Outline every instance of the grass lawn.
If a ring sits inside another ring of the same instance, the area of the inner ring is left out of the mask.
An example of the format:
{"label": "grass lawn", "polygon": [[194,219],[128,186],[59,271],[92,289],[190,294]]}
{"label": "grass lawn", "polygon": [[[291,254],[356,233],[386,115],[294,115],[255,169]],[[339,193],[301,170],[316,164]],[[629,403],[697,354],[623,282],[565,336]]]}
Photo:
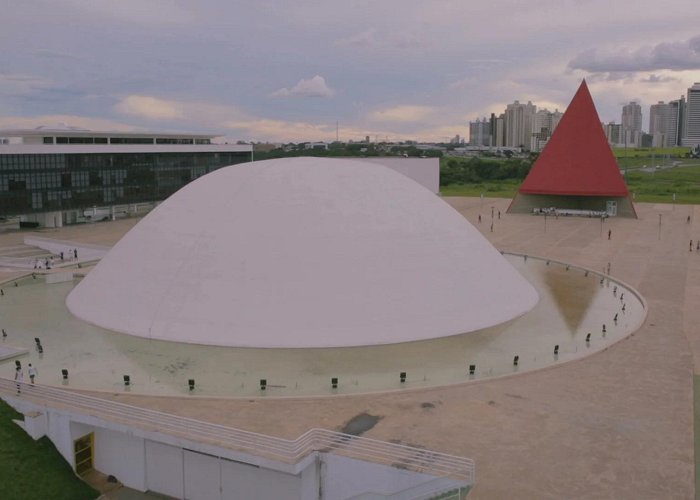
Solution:
{"label": "grass lawn", "polygon": [[4,500],[48,499],[55,500],[90,500],[98,497],[99,493],[78,478],[47,437],[35,441],[11,420],[24,418],[4,402],[0,400],[0,497]]}
{"label": "grass lawn", "polygon": [[626,148],[613,148],[613,152],[618,159],[626,157],[632,158],[635,157],[640,157],[649,158],[653,156],[660,158],[664,155],[668,155],[680,157],[684,157],[690,151],[690,147],[679,147],[657,148],[635,148],[630,147]]}
{"label": "grass lawn", "polygon": [[[630,193],[634,193],[636,202],[661,203],[674,203],[673,194],[676,194],[675,204],[700,204],[700,165],[695,166],[679,167],[659,170],[651,172],[646,172],[630,169],[627,173],[627,183]],[[482,192],[485,197],[506,198],[514,197],[520,185],[520,181],[512,180],[505,180],[456,185],[441,186],[440,192],[444,196],[455,196],[478,197]],[[686,160],[686,162],[698,162],[698,160]],[[639,159],[647,162],[649,159]]]}
{"label": "grass lawn", "polygon": [[520,181],[510,180],[494,181],[484,183],[473,183],[469,184],[441,186],[440,189],[441,196],[454,196],[479,197],[482,192],[485,197],[504,198],[510,198],[514,197],[520,184]]}
{"label": "grass lawn", "polygon": [[632,171],[627,173],[627,181],[628,189],[635,194],[635,201],[658,203],[673,203],[673,194],[676,193],[676,203],[683,204],[700,204],[700,166],[689,166],[648,172]]}

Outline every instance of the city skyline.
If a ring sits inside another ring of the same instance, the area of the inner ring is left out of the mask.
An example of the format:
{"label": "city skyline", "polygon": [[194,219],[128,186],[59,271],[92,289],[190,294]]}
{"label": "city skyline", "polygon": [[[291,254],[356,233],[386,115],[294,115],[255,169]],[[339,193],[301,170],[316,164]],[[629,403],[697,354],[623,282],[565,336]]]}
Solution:
{"label": "city skyline", "polygon": [[621,106],[633,100],[643,106],[643,130],[649,130],[649,105],[679,99],[700,77],[700,30],[689,13],[697,6],[690,0],[672,0],[671,5],[648,1],[611,3],[600,0],[540,0],[526,5],[510,0],[491,5],[470,5],[450,0],[429,3],[388,1],[378,4],[302,1],[231,4],[214,0],[192,4],[159,0],[126,0],[118,5],[78,0],[54,0],[15,5],[0,18],[0,39],[5,50],[0,56],[0,128],[27,128],[64,122],[72,126],[102,130],[161,130],[221,133],[226,139],[283,142],[335,140],[360,140],[367,136],[383,139],[445,142],[456,134],[468,136],[470,120],[503,112],[512,101],[533,102],[539,108],[564,110],[583,77],[588,83],[602,122],[620,121]]}

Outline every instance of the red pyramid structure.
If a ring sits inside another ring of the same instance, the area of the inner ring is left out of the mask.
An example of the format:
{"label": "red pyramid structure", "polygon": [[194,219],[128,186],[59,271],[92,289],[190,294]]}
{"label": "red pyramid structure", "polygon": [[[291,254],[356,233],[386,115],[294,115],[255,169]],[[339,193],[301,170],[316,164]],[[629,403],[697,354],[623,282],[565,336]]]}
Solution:
{"label": "red pyramid structure", "polygon": [[[583,80],[552,136],[533,166],[520,188],[508,211],[522,211],[513,208],[529,208],[539,203],[542,207],[573,208],[582,208],[594,210],[606,210],[606,201],[614,201],[626,208],[621,215],[630,215],[636,217],[627,189],[612,151],[609,146],[587,85]],[[538,195],[536,201],[524,202],[518,199],[528,195]]]}

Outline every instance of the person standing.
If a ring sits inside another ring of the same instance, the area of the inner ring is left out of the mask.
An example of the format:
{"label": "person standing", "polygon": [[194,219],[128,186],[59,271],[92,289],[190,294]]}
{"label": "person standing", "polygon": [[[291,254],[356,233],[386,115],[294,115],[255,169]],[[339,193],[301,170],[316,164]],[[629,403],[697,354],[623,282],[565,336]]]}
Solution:
{"label": "person standing", "polygon": [[609,229],[608,232],[608,240],[611,240],[611,229]]}
{"label": "person standing", "polygon": [[74,249],[73,253],[74,255],[74,259],[78,260],[78,253],[77,249],[78,248]]}
{"label": "person standing", "polygon": [[36,368],[30,363],[28,365],[28,373],[32,386],[35,382],[35,379],[38,373]]}
{"label": "person standing", "polygon": [[20,366],[16,367],[15,375],[14,380],[15,378],[17,389],[18,396],[21,392],[21,384],[23,381],[23,372]]}

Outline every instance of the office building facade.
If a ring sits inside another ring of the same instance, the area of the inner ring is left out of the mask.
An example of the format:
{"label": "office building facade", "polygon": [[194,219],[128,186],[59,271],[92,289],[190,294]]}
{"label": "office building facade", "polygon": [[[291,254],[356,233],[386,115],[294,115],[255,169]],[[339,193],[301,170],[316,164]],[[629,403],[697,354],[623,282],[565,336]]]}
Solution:
{"label": "office building facade", "polygon": [[[41,128],[28,130],[0,130],[0,212],[1,216],[24,215],[38,221],[39,225],[57,226],[78,221],[83,210],[96,206],[109,206],[161,201],[191,181],[221,167],[252,160],[252,145],[212,144],[213,135],[193,134],[129,133],[96,132],[76,129],[51,129]],[[42,219],[38,214],[51,214]]]}

